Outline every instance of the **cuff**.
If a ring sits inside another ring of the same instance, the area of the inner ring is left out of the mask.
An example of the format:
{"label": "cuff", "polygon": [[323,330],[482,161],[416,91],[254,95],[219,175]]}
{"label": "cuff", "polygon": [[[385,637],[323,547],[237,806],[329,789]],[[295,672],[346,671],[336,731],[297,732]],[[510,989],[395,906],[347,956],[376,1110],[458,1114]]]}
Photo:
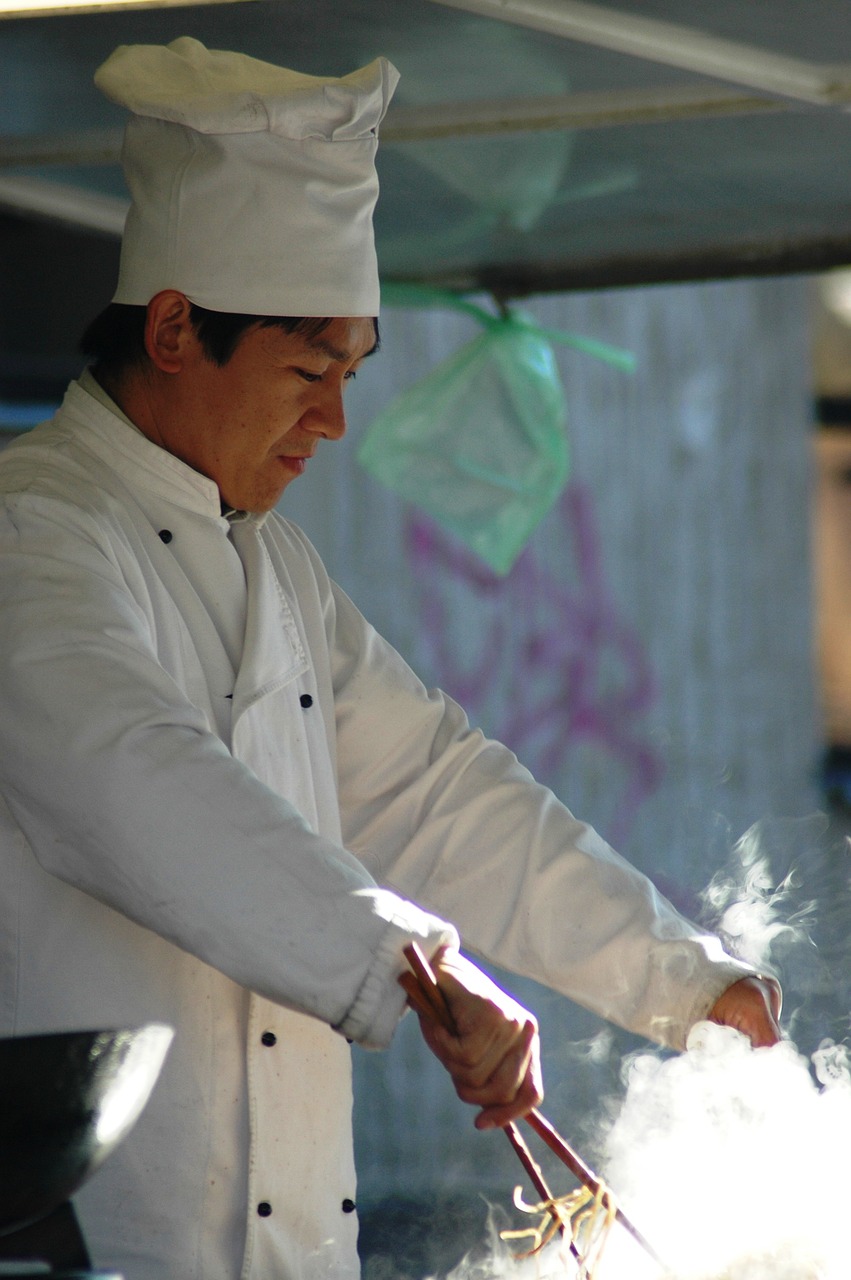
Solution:
{"label": "cuff", "polygon": [[335,1029],[352,1041],[371,1049],[387,1048],[406,1007],[407,995],[396,979],[408,968],[403,952],[410,942],[417,941],[427,956],[432,956],[443,945],[458,948],[461,944],[455,927],[409,903],[404,903],[404,912],[397,911],[383,934],[371,965],[351,1006]]}

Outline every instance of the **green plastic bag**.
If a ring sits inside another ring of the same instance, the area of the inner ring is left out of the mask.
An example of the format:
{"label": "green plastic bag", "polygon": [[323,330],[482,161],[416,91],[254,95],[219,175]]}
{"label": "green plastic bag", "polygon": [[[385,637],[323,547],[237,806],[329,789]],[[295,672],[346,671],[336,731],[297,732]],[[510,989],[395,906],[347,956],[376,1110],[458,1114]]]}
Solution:
{"label": "green plastic bag", "polygon": [[490,321],[485,330],[397,399],[372,423],[358,453],[364,468],[394,491],[421,507],[478,553],[498,574],[508,573],[530,534],[560,494],[569,470],[565,401],[552,347],[539,333],[510,315]]}
{"label": "green plastic bag", "polygon": [[517,311],[496,317],[471,303],[434,291],[404,292],[397,289],[398,301],[408,305],[448,305],[470,312],[482,323],[484,331],[394,401],[370,426],[357,454],[360,462],[377,480],[418,506],[461,539],[498,574],[508,573],[535,527],[554,504],[568,477],[569,458],[564,391],[549,338],[566,342],[628,368],[632,357],[595,342],[541,328]]}

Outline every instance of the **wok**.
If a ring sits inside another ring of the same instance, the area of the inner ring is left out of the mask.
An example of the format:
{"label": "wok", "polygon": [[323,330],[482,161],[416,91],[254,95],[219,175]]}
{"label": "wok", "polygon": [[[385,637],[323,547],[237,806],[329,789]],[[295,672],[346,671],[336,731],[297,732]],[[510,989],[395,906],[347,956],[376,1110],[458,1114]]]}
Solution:
{"label": "wok", "polygon": [[137,1029],[64,1032],[0,1039],[0,1236],[41,1219],[67,1200],[88,1178],[133,1127],[147,1101],[160,1072],[173,1035],[170,1027],[153,1023]]}

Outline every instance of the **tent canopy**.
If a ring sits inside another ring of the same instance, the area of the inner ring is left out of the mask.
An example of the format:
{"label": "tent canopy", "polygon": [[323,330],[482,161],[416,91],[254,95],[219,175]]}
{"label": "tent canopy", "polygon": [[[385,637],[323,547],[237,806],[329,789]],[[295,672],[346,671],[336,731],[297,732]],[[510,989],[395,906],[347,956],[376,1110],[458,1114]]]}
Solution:
{"label": "tent canopy", "polygon": [[312,73],[342,74],[383,52],[399,67],[403,78],[383,129],[379,161],[382,190],[376,226],[384,277],[511,297],[538,292],[821,269],[851,260],[851,209],[848,156],[851,145],[851,7],[839,0],[620,0],[617,7],[566,0],[252,0],[245,2],[0,19],[0,285],[4,299],[0,352],[23,342],[8,330],[28,327],[30,309],[52,308],[57,326],[71,307],[87,315],[109,295],[126,198],[117,158],[123,115],[92,86],[92,71],[119,42],[167,42],[182,33]]}

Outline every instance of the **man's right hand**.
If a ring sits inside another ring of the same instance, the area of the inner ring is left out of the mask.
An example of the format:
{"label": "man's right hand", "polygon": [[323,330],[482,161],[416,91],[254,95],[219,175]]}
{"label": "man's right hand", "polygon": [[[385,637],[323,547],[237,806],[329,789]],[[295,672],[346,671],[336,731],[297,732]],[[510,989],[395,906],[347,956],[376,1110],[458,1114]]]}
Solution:
{"label": "man's right hand", "polygon": [[460,1099],[481,1108],[475,1122],[477,1129],[497,1128],[525,1115],[541,1103],[543,1096],[537,1020],[479,969],[453,948],[441,948],[430,961],[438,986],[444,995],[455,1029],[448,1030],[426,1015],[420,1015],[421,1029],[428,1046],[448,1071]]}

